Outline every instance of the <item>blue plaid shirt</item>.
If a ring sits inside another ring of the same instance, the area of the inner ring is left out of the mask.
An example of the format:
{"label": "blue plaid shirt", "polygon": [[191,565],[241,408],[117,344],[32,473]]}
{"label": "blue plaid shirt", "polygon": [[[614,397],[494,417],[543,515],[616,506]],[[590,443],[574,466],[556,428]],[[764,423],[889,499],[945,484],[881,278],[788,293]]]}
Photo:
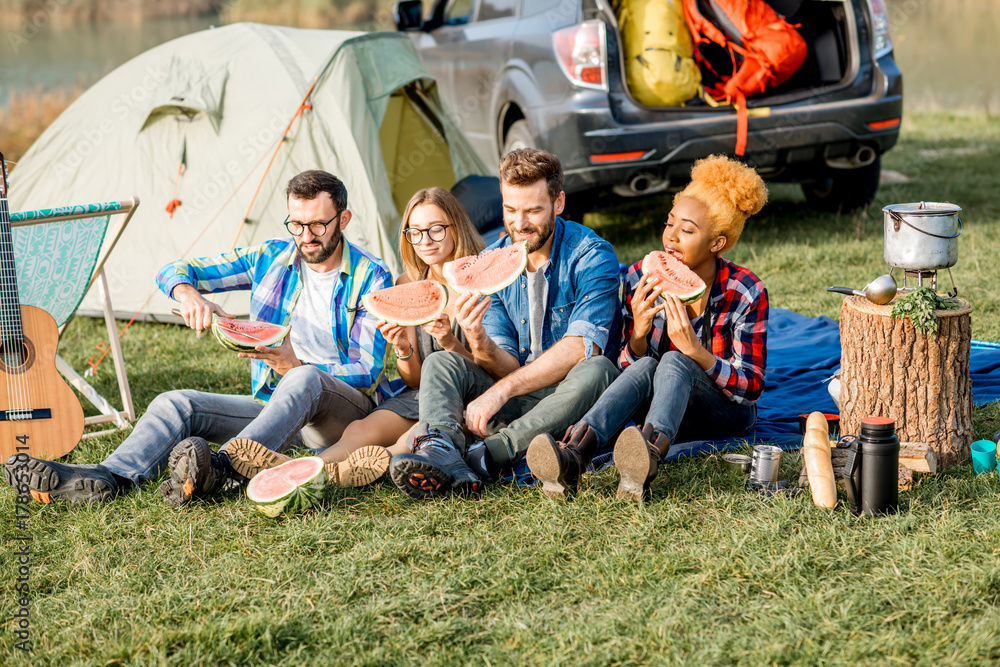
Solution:
{"label": "blue plaid shirt", "polygon": [[[162,267],[156,278],[159,289],[169,296],[178,284],[190,284],[203,294],[250,289],[250,313],[253,320],[287,325],[301,289],[300,262],[293,239],[271,239],[252,248],[241,248],[213,257],[177,261]],[[333,334],[338,349],[331,351],[329,362],[315,365],[379,402],[393,393],[384,374],[385,340],[376,327],[377,319],[366,312],[359,298],[362,294],[392,286],[391,274],[382,261],[344,239],[341,279],[334,288],[331,309],[335,312]],[[280,377],[261,360],[251,360],[252,396],[260,402],[268,401]]]}

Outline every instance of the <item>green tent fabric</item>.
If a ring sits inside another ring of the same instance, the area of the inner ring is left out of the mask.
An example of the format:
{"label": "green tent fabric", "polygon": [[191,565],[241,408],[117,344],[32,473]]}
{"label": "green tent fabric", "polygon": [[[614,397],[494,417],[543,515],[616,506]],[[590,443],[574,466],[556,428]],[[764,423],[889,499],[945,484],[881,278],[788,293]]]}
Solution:
{"label": "green tent fabric", "polygon": [[[435,81],[421,63],[407,35],[314,30],[241,23],[187,35],[147,51],[108,74],[73,103],[37,140],[12,173],[10,199],[13,210],[39,209],[82,202],[114,200],[137,195],[142,203],[105,268],[116,313],[130,317],[154,291],[153,277],[159,266],[183,256],[204,256],[286,235],[281,223],[286,215],[284,188],[291,176],[313,167],[330,171],[345,180],[354,217],[344,235],[384,259],[395,273],[401,269],[397,244],[401,209],[416,190],[433,184],[448,188],[465,176],[490,172],[439,102]],[[295,122],[267,174],[245,225],[240,225],[276,144],[315,79],[316,85],[301,116]],[[157,319],[168,319],[174,303],[157,293],[143,312]],[[220,297],[219,304],[236,315],[248,312],[245,296]],[[98,312],[99,306],[93,293],[85,298],[79,312]],[[175,198],[181,201],[171,217],[164,208]]]}

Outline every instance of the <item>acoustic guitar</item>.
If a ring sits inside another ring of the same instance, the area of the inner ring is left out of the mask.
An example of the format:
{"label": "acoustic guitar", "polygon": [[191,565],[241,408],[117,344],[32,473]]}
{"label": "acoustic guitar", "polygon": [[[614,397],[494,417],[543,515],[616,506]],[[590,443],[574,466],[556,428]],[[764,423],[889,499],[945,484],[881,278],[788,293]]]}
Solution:
{"label": "acoustic guitar", "polygon": [[54,318],[47,312],[37,307],[21,305],[19,300],[8,202],[8,185],[5,163],[0,153],[0,281],[0,450],[0,465],[11,455],[19,453],[52,459],[65,455],[80,441],[84,428],[84,416],[80,401],[70,386],[57,371],[55,361],[59,333]]}

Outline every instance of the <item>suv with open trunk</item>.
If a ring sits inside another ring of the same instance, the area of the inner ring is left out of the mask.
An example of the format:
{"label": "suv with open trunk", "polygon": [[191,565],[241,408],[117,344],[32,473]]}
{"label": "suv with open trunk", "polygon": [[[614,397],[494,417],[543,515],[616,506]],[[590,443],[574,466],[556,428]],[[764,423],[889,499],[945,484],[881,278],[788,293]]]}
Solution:
{"label": "suv with open trunk", "polygon": [[[736,112],[732,106],[711,106],[696,98],[679,107],[649,107],[639,103],[628,90],[621,37],[612,0],[435,0],[425,17],[420,0],[402,0],[394,6],[397,29],[410,32],[418,54],[437,81],[441,97],[487,164],[495,164],[505,151],[530,144],[558,154],[564,164],[567,194],[606,189],[624,197],[644,196],[683,185],[695,160],[713,153],[733,154],[736,142]],[[806,61],[786,83],[748,99],[749,136],[744,159],[769,180],[801,183],[808,200],[820,207],[850,209],[870,203],[879,184],[880,156],[897,142],[902,112],[902,77],[893,57],[885,0],[771,0],[797,28],[809,46]]]}

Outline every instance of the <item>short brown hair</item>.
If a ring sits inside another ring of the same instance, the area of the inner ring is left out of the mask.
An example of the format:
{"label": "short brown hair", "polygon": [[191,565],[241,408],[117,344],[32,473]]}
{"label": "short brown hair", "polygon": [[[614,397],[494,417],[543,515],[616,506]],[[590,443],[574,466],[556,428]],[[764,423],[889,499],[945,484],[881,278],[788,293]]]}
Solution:
{"label": "short brown hair", "polygon": [[404,240],[404,232],[409,226],[409,221],[413,210],[419,205],[432,204],[438,207],[444,214],[446,223],[450,225],[453,233],[454,243],[453,259],[459,258],[480,253],[485,247],[482,237],[473,225],[465,209],[452,192],[439,187],[431,187],[419,191],[411,197],[404,212],[400,229],[400,242],[401,253],[407,277],[413,281],[427,279],[429,272],[429,267],[416,253],[413,246]]}
{"label": "short brown hair", "polygon": [[504,156],[499,165],[499,175],[501,183],[511,186],[529,186],[542,179],[546,179],[550,200],[555,201],[563,189],[564,178],[561,163],[558,157],[546,151],[534,148],[520,148],[511,151]]}
{"label": "short brown hair", "polygon": [[347,192],[346,187],[340,179],[330,173],[319,170],[307,170],[293,177],[289,182],[286,188],[286,197],[294,197],[303,200],[313,200],[322,192],[328,192],[338,212],[345,210],[347,206]]}

